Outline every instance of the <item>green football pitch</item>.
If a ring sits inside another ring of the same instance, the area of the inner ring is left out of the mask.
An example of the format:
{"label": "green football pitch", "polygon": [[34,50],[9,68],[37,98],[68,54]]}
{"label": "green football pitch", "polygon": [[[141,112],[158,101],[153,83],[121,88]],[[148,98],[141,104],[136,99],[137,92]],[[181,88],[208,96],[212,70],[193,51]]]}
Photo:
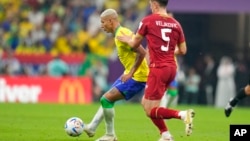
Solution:
{"label": "green football pitch", "polygon": [[[86,123],[88,123],[94,115],[100,104],[85,105],[55,104],[12,104],[0,103],[0,141],[92,141],[105,134],[104,122],[102,122],[97,130],[96,135],[92,138],[88,138],[85,133],[78,137],[69,137],[64,131],[64,123],[69,117],[76,116],[81,118]],[[219,109],[212,107],[204,106],[180,105],[174,108],[182,110],[189,108],[193,108],[196,113],[194,121],[194,128],[192,136],[185,136],[184,129],[184,125],[182,121],[175,119],[168,120],[166,121],[171,133],[176,141],[229,141],[229,124],[250,124],[250,115],[249,108],[245,107],[237,107],[233,112],[230,118],[225,118],[223,109]],[[115,106],[116,115],[115,118],[115,127],[117,136],[119,141],[157,141],[160,136],[155,126],[151,123],[150,119],[146,117],[140,104],[128,103],[120,103]]]}

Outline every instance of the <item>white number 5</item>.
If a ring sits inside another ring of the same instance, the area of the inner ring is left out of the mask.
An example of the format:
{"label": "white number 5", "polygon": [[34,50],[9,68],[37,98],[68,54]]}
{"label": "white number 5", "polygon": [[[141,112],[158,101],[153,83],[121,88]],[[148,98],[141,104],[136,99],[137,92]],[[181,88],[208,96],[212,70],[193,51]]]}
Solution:
{"label": "white number 5", "polygon": [[167,52],[169,49],[170,38],[167,36],[166,37],[166,33],[171,33],[172,31],[172,29],[166,28],[162,29],[161,30],[161,35],[163,40],[167,42],[167,46],[161,45],[161,50]]}

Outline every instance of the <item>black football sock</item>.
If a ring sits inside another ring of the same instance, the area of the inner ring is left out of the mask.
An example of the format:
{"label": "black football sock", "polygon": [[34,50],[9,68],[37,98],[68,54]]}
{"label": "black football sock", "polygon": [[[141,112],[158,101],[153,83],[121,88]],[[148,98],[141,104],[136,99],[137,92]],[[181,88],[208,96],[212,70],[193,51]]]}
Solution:
{"label": "black football sock", "polygon": [[245,98],[246,96],[244,88],[240,89],[240,90],[234,98],[230,101],[230,105],[233,107],[236,106],[237,103],[241,100]]}

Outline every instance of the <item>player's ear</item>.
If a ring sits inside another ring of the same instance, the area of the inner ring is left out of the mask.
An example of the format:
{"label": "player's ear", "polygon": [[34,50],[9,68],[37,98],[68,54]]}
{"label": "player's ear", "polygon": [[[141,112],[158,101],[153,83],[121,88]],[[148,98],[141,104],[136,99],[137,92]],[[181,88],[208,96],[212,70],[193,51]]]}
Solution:
{"label": "player's ear", "polygon": [[110,23],[112,23],[112,19],[110,18],[108,19]]}

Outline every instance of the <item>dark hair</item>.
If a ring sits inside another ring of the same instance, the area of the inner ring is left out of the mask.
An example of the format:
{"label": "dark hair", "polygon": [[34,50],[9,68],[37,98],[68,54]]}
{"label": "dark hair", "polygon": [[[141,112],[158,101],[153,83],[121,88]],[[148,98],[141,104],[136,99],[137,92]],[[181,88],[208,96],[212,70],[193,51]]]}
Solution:
{"label": "dark hair", "polygon": [[152,1],[157,1],[158,2],[160,6],[165,7],[168,5],[168,0],[154,0]]}

